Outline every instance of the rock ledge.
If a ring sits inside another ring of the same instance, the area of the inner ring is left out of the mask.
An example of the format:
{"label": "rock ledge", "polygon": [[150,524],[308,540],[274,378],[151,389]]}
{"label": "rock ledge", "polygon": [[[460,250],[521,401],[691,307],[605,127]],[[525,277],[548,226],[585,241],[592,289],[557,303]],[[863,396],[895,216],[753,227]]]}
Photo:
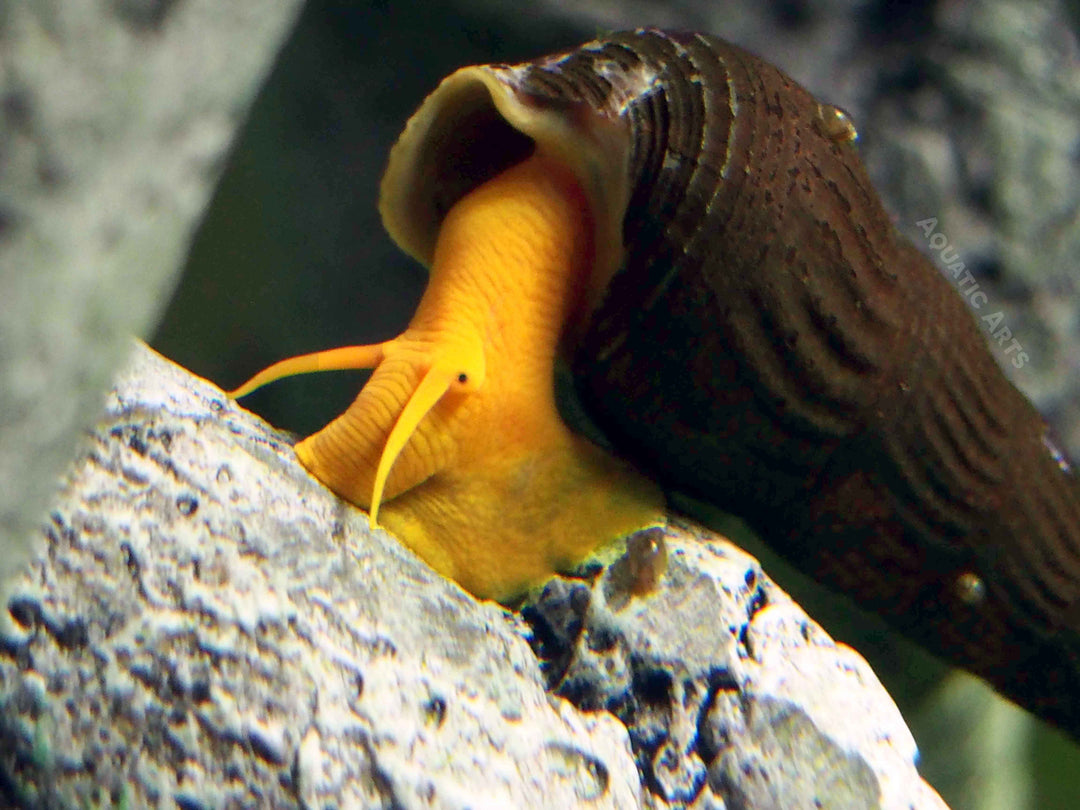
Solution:
{"label": "rock ledge", "polygon": [[281,807],[594,808],[945,808],[915,771],[916,746],[893,703],[859,655],[832,641],[735,546],[675,520],[665,535],[670,563],[657,588],[643,597],[628,594],[617,563],[588,581],[557,578],[520,615],[474,598],[436,575],[386,533],[368,530],[366,515],[336,499],[297,465],[287,437],[227,400],[220,391],[139,345],[121,376],[45,527],[45,548],[12,589],[0,634],[0,802],[25,807],[112,805],[171,808]]}

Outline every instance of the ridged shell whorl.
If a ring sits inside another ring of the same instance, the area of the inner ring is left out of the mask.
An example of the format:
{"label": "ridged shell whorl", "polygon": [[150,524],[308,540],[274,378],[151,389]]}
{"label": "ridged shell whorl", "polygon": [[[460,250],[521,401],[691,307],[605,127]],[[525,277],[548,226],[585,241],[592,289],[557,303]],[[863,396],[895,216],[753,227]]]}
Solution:
{"label": "ridged shell whorl", "polygon": [[[672,482],[743,504],[747,495],[774,504],[793,498],[838,439],[852,432],[851,413],[867,406],[865,379],[894,348],[883,330],[864,329],[856,343],[837,325],[843,317],[869,327],[872,314],[857,311],[869,296],[855,286],[892,282],[882,267],[892,249],[892,231],[859,164],[850,172],[851,132],[835,114],[775,68],[734,46],[707,36],[646,30],[613,35],[562,54],[515,66],[491,65],[463,68],[444,80],[414,115],[394,149],[384,178],[380,206],[388,232],[408,253],[429,265],[439,222],[450,205],[479,183],[521,158],[535,144],[562,157],[583,181],[597,220],[599,260],[588,286],[590,316],[568,327],[577,351],[576,373],[585,397],[605,418],[604,430],[634,432],[633,445]],[[763,335],[762,312],[773,312],[774,327],[791,333],[817,319],[820,342],[843,348],[786,362]],[[743,424],[716,427],[716,418],[739,417],[747,396],[761,396],[780,419],[782,434]],[[747,466],[768,465],[775,492],[740,493]],[[870,256],[878,276],[850,279],[838,294],[832,277]],[[864,206],[866,222],[832,224],[835,206]],[[688,482],[683,460],[669,462],[685,450],[710,461]],[[808,274],[798,289],[791,285],[790,271],[796,249]],[[733,391],[727,383],[738,378],[753,384]]]}
{"label": "ridged shell whorl", "polygon": [[387,229],[408,253],[429,264],[442,216],[470,189],[539,148],[571,166],[590,199],[597,230],[597,263],[587,283],[587,310],[564,327],[576,384],[588,411],[616,447],[663,482],[740,515],[806,573],[854,597],[936,652],[985,677],[1012,698],[1080,737],[1080,495],[1074,474],[1054,451],[1038,413],[1001,373],[964,301],[934,267],[894,229],[855,152],[853,129],[843,112],[819,102],[782,72],[736,47],[708,36],[647,30],[611,35],[567,53],[523,64],[468,67],[447,78],[419,109],[391,154],[380,205]]}

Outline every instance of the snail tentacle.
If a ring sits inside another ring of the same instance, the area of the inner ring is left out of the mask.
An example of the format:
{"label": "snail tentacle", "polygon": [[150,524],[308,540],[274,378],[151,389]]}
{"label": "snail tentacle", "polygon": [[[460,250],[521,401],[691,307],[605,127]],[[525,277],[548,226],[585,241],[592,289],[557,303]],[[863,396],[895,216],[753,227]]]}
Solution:
{"label": "snail tentacle", "polygon": [[483,354],[475,351],[463,357],[455,353],[438,359],[425,374],[409,398],[397,419],[387,439],[376,470],[370,508],[370,525],[376,527],[379,508],[390,469],[425,417],[450,389],[455,387],[464,392],[473,392],[483,384]]}
{"label": "snail tentacle", "polygon": [[287,377],[322,371],[355,370],[373,369],[381,363],[385,355],[387,343],[381,343],[334,348],[292,357],[276,362],[226,394],[233,399],[241,399],[268,384]]}

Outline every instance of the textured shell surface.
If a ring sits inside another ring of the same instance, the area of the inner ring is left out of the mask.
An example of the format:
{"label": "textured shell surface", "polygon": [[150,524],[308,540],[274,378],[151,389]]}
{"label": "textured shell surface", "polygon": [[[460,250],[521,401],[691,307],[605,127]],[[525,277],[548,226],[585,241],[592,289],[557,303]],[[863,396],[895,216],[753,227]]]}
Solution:
{"label": "textured shell surface", "polygon": [[[926,258],[897,232],[858,158],[854,126],[843,111],[822,103],[781,71],[737,47],[710,36],[646,30],[609,35],[575,50],[520,65],[467,68],[451,77],[424,105],[393,154],[381,204],[391,235],[422,260],[425,235],[404,234],[399,219],[421,219],[434,229],[449,203],[535,146],[564,157],[579,175],[595,209],[600,250],[585,309],[566,329],[575,383],[588,412],[617,448],[665,483],[745,518],[768,542],[813,577],[857,599],[929,649],[985,678],[1017,702],[1080,739],[1080,489],[1037,411],[1000,371],[964,301]],[[492,149],[490,143],[507,138],[512,147]],[[405,186],[409,173],[426,181]]]}

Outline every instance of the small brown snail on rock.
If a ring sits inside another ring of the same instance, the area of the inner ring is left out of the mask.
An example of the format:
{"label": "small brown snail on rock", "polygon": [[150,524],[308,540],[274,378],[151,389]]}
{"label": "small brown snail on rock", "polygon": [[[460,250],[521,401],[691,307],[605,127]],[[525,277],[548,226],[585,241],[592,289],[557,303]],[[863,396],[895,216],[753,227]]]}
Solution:
{"label": "small brown snail on rock", "polygon": [[[280,376],[325,368],[376,367],[349,411],[296,447],[301,461],[334,491],[372,512],[432,565],[479,595],[508,598],[585,555],[593,546],[663,517],[659,482],[740,515],[802,570],[881,614],[924,646],[985,678],[1013,699],[1080,739],[1080,499],[1073,472],[1049,443],[1044,420],[998,369],[961,297],[890,222],[855,152],[852,122],[770,65],[730,44],[702,35],[644,30],[607,36],[569,52],[522,64],[466,67],[447,78],[413,116],[390,157],[379,204],[387,229],[402,248],[432,269],[430,285],[406,333],[381,345],[341,349],[284,361],[251,380],[237,395]],[[582,402],[616,449],[618,460],[567,430],[555,408],[552,375],[558,358],[569,361]]]}

